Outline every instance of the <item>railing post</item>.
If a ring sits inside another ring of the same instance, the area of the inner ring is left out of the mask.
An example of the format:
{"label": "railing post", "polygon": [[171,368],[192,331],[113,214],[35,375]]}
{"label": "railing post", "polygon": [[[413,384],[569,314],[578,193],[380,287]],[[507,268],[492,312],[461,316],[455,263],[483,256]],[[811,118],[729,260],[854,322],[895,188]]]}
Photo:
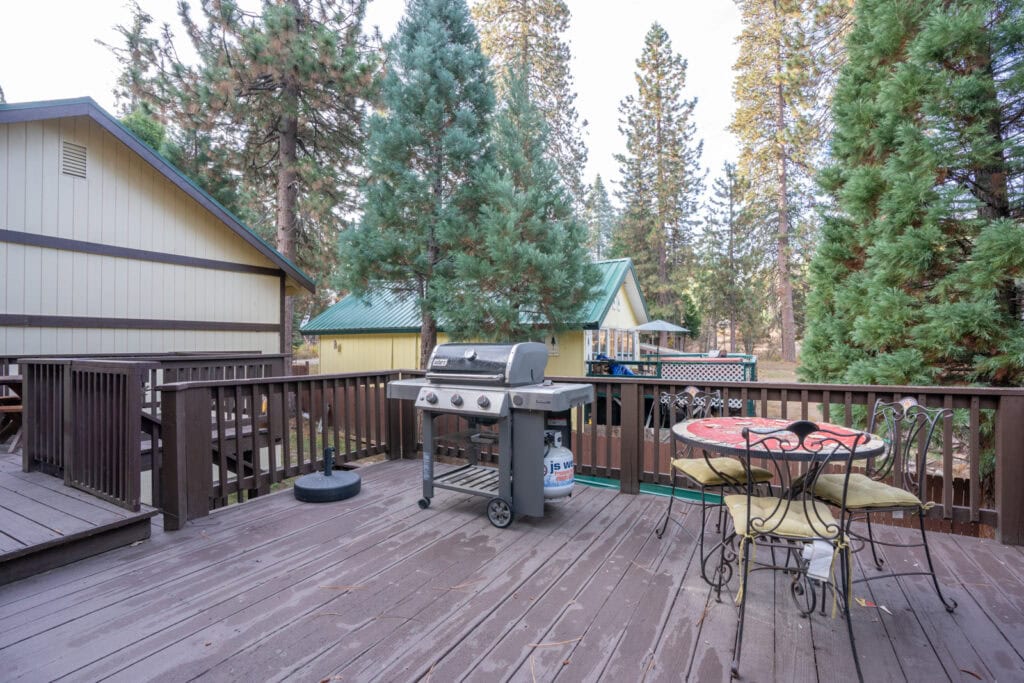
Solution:
{"label": "railing post", "polygon": [[621,398],[620,457],[620,493],[637,494],[641,491],[639,486],[643,455],[643,399],[642,386],[638,383],[624,383],[619,385]]}
{"label": "railing post", "polygon": [[161,413],[163,424],[163,456],[160,477],[160,493],[165,530],[180,530],[189,519],[206,516],[209,512],[210,471],[209,454],[210,394],[207,388],[187,388],[179,390],[171,384],[161,387]]}
{"label": "railing post", "polygon": [[1021,485],[1024,480],[1024,396],[1000,396],[997,413],[995,439],[995,502],[998,515],[997,540],[1006,545],[1024,545],[1024,497],[1021,493]]}

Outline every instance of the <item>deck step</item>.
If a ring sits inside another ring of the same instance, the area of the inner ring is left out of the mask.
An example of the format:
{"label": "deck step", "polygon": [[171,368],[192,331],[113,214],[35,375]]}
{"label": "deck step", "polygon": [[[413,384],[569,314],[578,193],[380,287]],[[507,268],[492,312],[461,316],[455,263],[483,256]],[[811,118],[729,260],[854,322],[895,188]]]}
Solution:
{"label": "deck step", "polygon": [[151,519],[158,511],[146,505],[137,513],[123,509],[84,492],[64,485],[61,479],[39,472],[23,472],[15,468],[0,467],[0,585],[30,576],[104,552],[150,538]]}

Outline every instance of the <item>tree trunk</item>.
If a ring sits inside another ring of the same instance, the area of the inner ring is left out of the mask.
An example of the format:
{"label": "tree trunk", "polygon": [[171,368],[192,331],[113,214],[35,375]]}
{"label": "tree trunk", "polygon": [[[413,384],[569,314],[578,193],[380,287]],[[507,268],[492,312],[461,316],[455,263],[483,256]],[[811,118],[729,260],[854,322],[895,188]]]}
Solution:
{"label": "tree trunk", "polygon": [[430,356],[437,343],[437,329],[436,322],[432,314],[429,310],[422,311],[421,334],[420,363],[420,368],[425,369]]}
{"label": "tree trunk", "polygon": [[[279,148],[277,190],[277,248],[285,257],[294,262],[295,258],[295,240],[297,193],[298,178],[296,169],[298,128],[297,114],[298,100],[298,87],[294,74],[288,73],[283,90],[282,102],[284,114],[281,119],[279,129]],[[292,346],[294,298],[286,295],[284,310],[284,348],[282,352],[290,355]]]}
{"label": "tree trunk", "polygon": [[[986,132],[992,141],[1000,145],[988,164],[978,169],[975,173],[976,196],[981,202],[978,212],[980,218],[992,220],[1009,218],[1011,214],[1008,192],[1007,169],[1005,154],[1002,147],[1003,137],[999,102],[993,101],[993,114],[986,123]],[[1006,312],[1015,319],[1020,319],[1019,301],[1020,297],[1016,281],[1012,278],[1005,278],[1000,287],[999,297]],[[993,100],[997,100],[997,94],[992,62],[990,54],[978,55],[971,69],[982,72],[991,83],[992,89],[988,94]]]}
{"label": "tree trunk", "polygon": [[[795,318],[793,306],[793,290],[790,269],[789,236],[790,231],[788,197],[788,185],[785,142],[781,139],[785,126],[785,102],[781,80],[776,85],[776,105],[777,127],[778,171],[777,206],[778,216],[778,254],[777,258],[778,282],[778,291],[781,309],[781,352],[783,361],[796,362],[795,331]],[[776,67],[780,76],[782,71],[781,41],[778,48]]]}

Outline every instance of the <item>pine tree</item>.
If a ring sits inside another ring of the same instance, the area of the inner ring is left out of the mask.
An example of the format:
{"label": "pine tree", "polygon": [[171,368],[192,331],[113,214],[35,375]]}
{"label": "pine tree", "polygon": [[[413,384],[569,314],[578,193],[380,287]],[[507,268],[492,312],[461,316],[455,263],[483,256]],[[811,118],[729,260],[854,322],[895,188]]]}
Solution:
{"label": "pine tree", "polygon": [[547,153],[556,163],[561,182],[578,206],[583,203],[585,190],[581,175],[589,157],[582,133],[587,121],[581,121],[575,107],[576,94],[570,67],[571,52],[569,46],[561,37],[568,29],[571,16],[564,0],[477,0],[471,12],[480,32],[482,49],[489,56],[495,77],[496,92],[503,98],[509,89],[508,73],[526,74],[528,97],[541,112],[548,127]]}
{"label": "pine tree", "polygon": [[584,203],[583,220],[588,230],[588,244],[591,255],[598,260],[606,258],[611,245],[612,235],[618,220],[617,212],[610,199],[602,178],[599,173],[587,192],[587,197]]}
{"label": "pine tree", "polygon": [[481,53],[477,35],[464,0],[411,0],[389,48],[388,69],[382,89],[384,111],[372,117],[366,164],[369,174],[360,224],[342,235],[339,252],[340,287],[358,293],[385,286],[398,295],[415,297],[421,312],[421,364],[425,364],[437,340],[437,311],[442,293],[435,287],[451,267],[452,258],[478,220],[480,197],[476,183],[487,160],[489,120],[494,106],[494,92],[488,80],[486,57]]}
{"label": "pine tree", "polygon": [[1024,379],[1024,341],[1019,283],[1024,274],[1024,157],[1020,143],[1024,127],[1024,57],[1020,49],[1024,28],[1022,4],[997,0],[925,1],[859,0],[847,59],[835,97],[834,162],[821,177],[833,203],[811,271],[810,327],[799,373],[806,380],[891,384],[953,384],[973,382],[1018,386]]}
{"label": "pine tree", "polygon": [[824,140],[828,130],[828,102],[836,68],[843,58],[841,47],[848,20],[848,0],[737,0],[744,27],[738,39],[740,54],[734,68],[737,73],[734,88],[737,109],[730,128],[740,140],[739,172],[750,181],[754,207],[775,236],[776,278],[783,360],[795,361],[799,294],[804,251],[813,244],[814,200],[813,173],[821,161]]}
{"label": "pine tree", "polygon": [[[741,344],[749,351],[765,334],[764,313],[767,302],[764,271],[766,258],[762,232],[755,223],[748,205],[749,184],[737,174],[735,165],[725,162],[721,174],[714,180],[711,190],[712,194],[704,223],[701,244],[701,299],[705,318],[713,322],[727,321],[729,350],[737,352]],[[707,327],[713,331],[716,325],[712,324]]]}
{"label": "pine tree", "polygon": [[668,34],[656,22],[647,33],[642,54],[637,61],[637,94],[625,97],[620,106],[620,130],[627,138],[627,153],[617,157],[622,177],[619,198],[623,205],[623,214],[613,238],[613,252],[632,257],[653,317],[683,322],[688,313],[683,293],[689,288],[688,270],[692,256],[691,242],[704,182],[699,163],[703,143],[698,141],[693,116],[697,98],[683,99],[687,62],[674,52]]}
{"label": "pine tree", "polygon": [[[125,45],[113,49],[123,66],[117,93],[129,112],[139,108],[171,129],[172,158],[217,197],[226,199],[252,226],[274,240],[279,251],[317,279],[326,279],[334,267],[331,255],[346,212],[355,208],[356,171],[362,149],[363,100],[372,94],[374,62],[361,27],[367,0],[290,0],[264,3],[256,14],[227,1],[203,0],[196,16],[186,2],[179,5],[179,15],[198,61],[191,65],[180,60],[171,30],[164,26],[158,38],[148,35],[152,18],[135,4],[131,25],[117,27]],[[293,320],[292,299],[288,297],[285,323],[289,329]]]}
{"label": "pine tree", "polygon": [[450,335],[457,339],[487,339],[503,341],[538,339],[574,320],[599,280],[599,273],[589,260],[585,246],[587,228],[574,217],[571,204],[558,178],[556,165],[545,156],[547,128],[539,112],[528,99],[525,76],[506,75],[507,91],[493,125],[493,160],[480,177],[480,195],[483,201],[479,222],[468,224],[453,259],[454,267],[443,272],[437,281],[438,303]]}

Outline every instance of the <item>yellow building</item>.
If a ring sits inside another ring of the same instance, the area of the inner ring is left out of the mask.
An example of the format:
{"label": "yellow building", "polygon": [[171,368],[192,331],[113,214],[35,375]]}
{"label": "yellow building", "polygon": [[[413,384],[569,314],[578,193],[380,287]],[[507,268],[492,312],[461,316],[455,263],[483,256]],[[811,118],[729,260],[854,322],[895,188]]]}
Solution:
{"label": "yellow building", "polygon": [[[413,299],[398,300],[388,292],[373,292],[363,297],[347,296],[302,327],[302,334],[319,338],[320,373],[335,373],[393,369],[411,369],[419,367],[420,314]],[[586,360],[600,353],[619,359],[638,359],[639,345],[633,328],[648,321],[648,312],[631,262],[628,258],[596,262],[603,276],[596,295],[581,311],[580,320],[569,324],[567,329],[544,340],[549,349],[548,376],[586,376]],[[448,340],[441,324],[437,341],[442,343]]]}
{"label": "yellow building", "polygon": [[69,100],[0,105],[0,357],[51,354],[161,353],[175,351],[239,351],[287,352],[291,347],[284,335],[284,295],[314,289],[316,283],[89,98]]}

